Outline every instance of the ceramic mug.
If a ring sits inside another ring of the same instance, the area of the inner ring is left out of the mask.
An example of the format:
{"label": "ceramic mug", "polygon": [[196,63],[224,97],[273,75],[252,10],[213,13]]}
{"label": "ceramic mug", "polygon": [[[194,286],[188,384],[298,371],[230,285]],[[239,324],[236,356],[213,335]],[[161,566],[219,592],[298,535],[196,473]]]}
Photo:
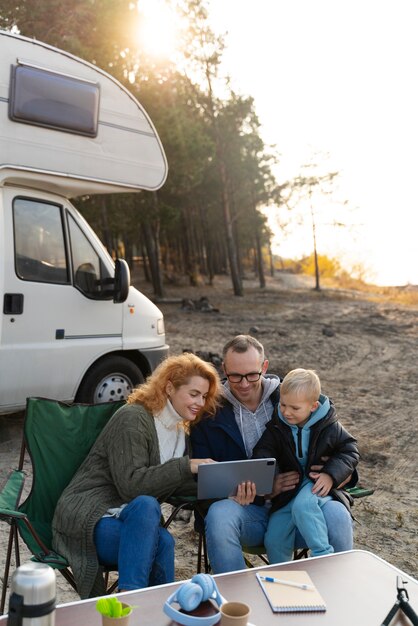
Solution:
{"label": "ceramic mug", "polygon": [[221,619],[220,626],[247,626],[249,616],[251,611],[250,607],[246,604],[241,602],[226,602],[220,607]]}

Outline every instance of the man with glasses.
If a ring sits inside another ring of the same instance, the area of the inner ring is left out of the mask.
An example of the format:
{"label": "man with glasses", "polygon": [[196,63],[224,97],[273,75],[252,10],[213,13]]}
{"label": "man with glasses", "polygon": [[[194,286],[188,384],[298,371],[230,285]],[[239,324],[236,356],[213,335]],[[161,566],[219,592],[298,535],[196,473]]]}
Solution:
{"label": "man with glasses", "polygon": [[[262,344],[251,335],[238,335],[226,343],[223,349],[223,367],[226,377],[224,385],[224,401],[214,417],[201,420],[191,431],[192,454],[197,458],[211,458],[217,461],[228,461],[250,458],[254,447],[264,431],[266,423],[271,419],[274,406],[278,403],[280,379],[276,376],[266,374],[268,365]],[[248,483],[238,486],[237,497],[218,501],[211,505],[205,519],[205,528],[208,556],[214,574],[246,568],[241,546],[258,546],[263,545],[269,514],[269,501],[255,495],[254,484]],[[352,549],[352,523],[349,513],[340,502],[332,500],[324,504],[323,511],[329,534],[329,541],[335,552]],[[286,472],[276,477],[273,489],[274,495],[293,489],[299,480],[298,472]],[[297,532],[295,547],[304,547],[303,537]],[[310,476],[314,479],[321,467],[313,466]]]}

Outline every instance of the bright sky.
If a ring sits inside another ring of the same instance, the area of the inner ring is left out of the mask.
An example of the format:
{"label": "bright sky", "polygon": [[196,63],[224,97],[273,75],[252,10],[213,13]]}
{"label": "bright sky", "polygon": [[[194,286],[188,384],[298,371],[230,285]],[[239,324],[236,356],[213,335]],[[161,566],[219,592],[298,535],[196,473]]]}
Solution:
{"label": "bright sky", "polygon": [[[418,90],[417,86],[418,40],[416,33],[416,0],[209,0],[209,9],[215,31],[228,32],[224,66],[231,77],[233,86],[240,94],[253,96],[263,129],[263,139],[270,144],[275,144],[282,155],[278,177],[295,177],[314,152],[329,153],[329,159],[325,171],[340,171],[340,194],[354,210],[350,220],[359,224],[354,231],[318,226],[318,252],[332,255],[343,254],[347,260],[363,262],[372,273],[368,277],[381,284],[418,284],[418,195],[417,176],[418,158]],[[282,234],[276,241],[276,252],[286,257],[299,256],[312,251],[311,233],[300,225],[284,243]],[[320,213],[320,199],[315,209]]]}

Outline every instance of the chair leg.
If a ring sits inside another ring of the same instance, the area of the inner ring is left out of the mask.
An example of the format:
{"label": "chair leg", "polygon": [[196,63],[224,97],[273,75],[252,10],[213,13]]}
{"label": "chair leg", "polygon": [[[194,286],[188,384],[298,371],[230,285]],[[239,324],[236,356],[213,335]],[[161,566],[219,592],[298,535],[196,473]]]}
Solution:
{"label": "chair leg", "polygon": [[211,569],[208,557],[207,551],[207,547],[205,533],[203,533],[202,541],[203,545],[203,553],[204,559],[205,573],[209,573]]}
{"label": "chair leg", "polygon": [[304,558],[308,558],[309,553],[309,549],[307,548],[303,548],[301,549],[296,549],[294,550],[293,559],[296,560],[300,560]]}
{"label": "chair leg", "polygon": [[207,553],[206,538],[204,532],[199,532],[198,547],[197,573],[201,573],[202,569],[202,556],[203,554],[204,570],[207,575],[210,571],[210,566]]}
{"label": "chair leg", "polygon": [[197,569],[197,573],[201,573],[202,569],[201,570],[202,564],[202,559],[203,539],[203,533],[199,533],[198,544],[198,552]]}
{"label": "chair leg", "polygon": [[106,593],[107,595],[110,594],[114,593],[118,586],[119,580],[118,578],[115,582],[113,582],[111,586],[107,588]]}
{"label": "chair leg", "polygon": [[168,528],[171,523],[175,518],[178,512],[184,508],[186,507],[186,508],[190,506],[190,503],[186,502],[185,502],[173,507],[173,509],[171,513],[167,519],[163,524],[164,528]]}
{"label": "chair leg", "polygon": [[[109,575],[111,570],[105,568],[104,573],[104,582],[106,590],[106,595],[112,594],[117,588],[118,586],[119,581],[118,577],[110,586],[109,583]],[[115,565],[115,570],[116,572],[117,568]]]}
{"label": "chair leg", "polygon": [[10,527],[9,536],[3,580],[2,591],[0,605],[0,615],[3,615],[5,606],[6,596],[9,577],[10,568],[13,545],[14,543],[15,553],[15,557],[16,569],[20,564],[20,553],[19,548],[17,527],[16,523],[12,520]]}
{"label": "chair leg", "polygon": [[15,558],[16,568],[20,566],[20,556],[19,539],[18,528],[17,523],[13,525],[14,542],[15,550]]}
{"label": "chair leg", "polygon": [[73,573],[68,570],[70,569],[60,569],[59,572],[64,578],[72,587],[76,592],[77,590],[77,586],[74,578],[72,574]]}

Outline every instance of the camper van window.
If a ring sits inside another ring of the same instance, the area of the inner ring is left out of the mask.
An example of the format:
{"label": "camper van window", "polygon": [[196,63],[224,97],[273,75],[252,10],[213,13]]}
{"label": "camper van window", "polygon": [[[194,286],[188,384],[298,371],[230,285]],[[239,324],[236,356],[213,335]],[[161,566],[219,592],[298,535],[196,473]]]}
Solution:
{"label": "camper van window", "polygon": [[97,299],[109,299],[113,297],[113,291],[109,291],[109,284],[111,282],[111,276],[104,266],[100,258],[83,232],[70,214],[67,215],[71,246],[74,284],[86,297]]}
{"label": "camper van window", "polygon": [[69,282],[68,268],[62,218],[62,206],[25,198],[15,198],[13,204],[15,256],[15,268],[17,276],[21,279],[30,281],[65,284]]}
{"label": "camper van window", "polygon": [[98,84],[23,64],[12,67],[12,79],[10,83],[9,116],[12,120],[46,127],[91,137],[97,137],[100,91]]}

